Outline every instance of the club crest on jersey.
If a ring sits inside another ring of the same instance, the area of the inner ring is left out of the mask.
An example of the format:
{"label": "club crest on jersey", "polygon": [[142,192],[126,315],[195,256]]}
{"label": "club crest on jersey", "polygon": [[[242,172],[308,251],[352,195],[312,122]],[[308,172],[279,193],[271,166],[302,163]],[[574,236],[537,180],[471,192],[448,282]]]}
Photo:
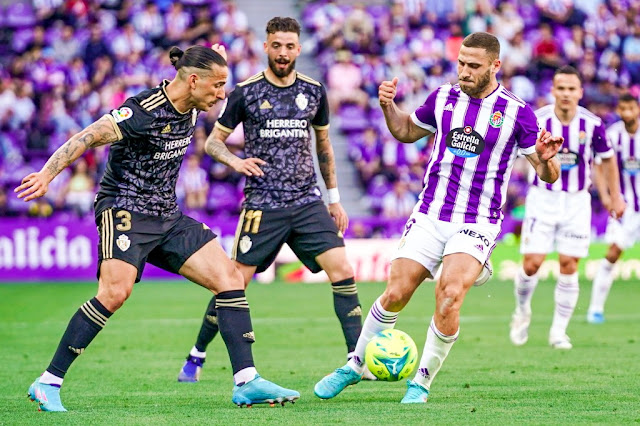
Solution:
{"label": "club crest on jersey", "polygon": [[639,173],[640,171],[640,161],[634,157],[630,157],[624,161],[623,166],[623,171],[628,174],[633,176]]}
{"label": "club crest on jersey", "polygon": [[308,105],[308,101],[307,97],[304,94],[300,93],[296,96],[295,101],[296,104],[300,110],[304,110]]}
{"label": "club crest on jersey", "polygon": [[587,135],[585,131],[580,131],[578,140],[580,145],[582,145],[586,144],[587,140]]}
{"label": "club crest on jersey", "polygon": [[239,247],[240,251],[244,254],[248,252],[251,248],[252,246],[252,242],[249,236],[245,235],[240,239],[239,243]]}
{"label": "club crest on jersey", "polygon": [[498,111],[494,112],[489,121],[489,123],[492,127],[497,128],[501,127],[504,121],[504,117],[501,111]]}
{"label": "club crest on jersey", "polygon": [[580,155],[577,153],[571,151],[567,148],[563,148],[557,155],[557,157],[560,162],[562,171],[566,171],[571,169],[576,166],[580,163]]}
{"label": "club crest on jersey", "polygon": [[111,113],[111,114],[116,122],[117,123],[121,122],[128,119],[132,117],[133,113],[133,112],[130,108],[126,107],[123,107],[115,111],[114,109]]}
{"label": "club crest on jersey", "polygon": [[466,126],[453,129],[446,135],[446,145],[449,151],[457,156],[465,158],[472,158],[481,154],[484,150],[485,146],[485,142],[482,136],[478,133],[470,126]]}
{"label": "club crest on jersey", "polygon": [[116,243],[118,247],[123,252],[127,250],[130,246],[131,242],[127,235],[121,234],[116,241]]}

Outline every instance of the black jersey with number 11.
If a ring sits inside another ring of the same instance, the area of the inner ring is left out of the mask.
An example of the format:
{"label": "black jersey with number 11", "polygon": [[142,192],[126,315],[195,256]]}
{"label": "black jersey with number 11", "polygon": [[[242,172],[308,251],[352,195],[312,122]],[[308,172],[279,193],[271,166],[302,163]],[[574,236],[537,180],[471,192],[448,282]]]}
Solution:
{"label": "black jersey with number 11", "polygon": [[227,104],[215,126],[230,133],[239,123],[243,123],[246,157],[256,157],[266,161],[266,165],[261,166],[265,176],[247,178],[244,207],[249,208],[272,209],[302,205],[321,199],[321,194],[318,188],[313,162],[311,136],[311,129],[326,129],[329,125],[329,111],[326,92],[322,84],[298,72],[294,83],[285,87],[276,85],[268,80],[262,72],[237,85],[229,96]]}

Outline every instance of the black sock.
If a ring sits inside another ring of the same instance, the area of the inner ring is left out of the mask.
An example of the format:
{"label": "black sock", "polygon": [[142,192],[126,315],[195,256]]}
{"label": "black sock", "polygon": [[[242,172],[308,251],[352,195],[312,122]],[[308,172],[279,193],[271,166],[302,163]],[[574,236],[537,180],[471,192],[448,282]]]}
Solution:
{"label": "black sock", "polygon": [[92,298],[81,306],[71,319],[61,340],[54,356],[47,370],[56,376],[63,378],[69,367],[75,360],[86,348],[106,324],[108,318],[112,315],[96,298]]}
{"label": "black sock", "polygon": [[362,312],[358,297],[357,289],[354,278],[352,277],[338,282],[332,283],[332,287],[334,302],[334,306],[335,312],[341,324],[349,353],[355,350],[357,341],[362,329]]}
{"label": "black sock", "polygon": [[217,334],[219,330],[216,308],[216,296],[214,295],[210,301],[205,314],[203,320],[197,339],[195,346],[196,349],[201,352],[206,352],[207,347]]}
{"label": "black sock", "polygon": [[251,345],[255,340],[254,334],[251,322],[249,305],[246,299],[244,290],[233,290],[219,293],[216,298],[216,306],[219,331],[225,343],[228,351],[232,366],[233,374],[245,368],[254,366]]}

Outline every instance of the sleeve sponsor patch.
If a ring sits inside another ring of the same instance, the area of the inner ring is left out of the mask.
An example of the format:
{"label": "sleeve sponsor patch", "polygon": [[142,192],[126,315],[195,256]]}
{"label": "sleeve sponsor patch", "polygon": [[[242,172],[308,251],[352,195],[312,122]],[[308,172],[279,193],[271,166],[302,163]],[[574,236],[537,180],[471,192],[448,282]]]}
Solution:
{"label": "sleeve sponsor patch", "polygon": [[133,112],[130,108],[126,107],[122,107],[122,108],[115,110],[112,111],[111,114],[114,118],[116,122],[117,123],[121,122],[130,118],[133,116]]}

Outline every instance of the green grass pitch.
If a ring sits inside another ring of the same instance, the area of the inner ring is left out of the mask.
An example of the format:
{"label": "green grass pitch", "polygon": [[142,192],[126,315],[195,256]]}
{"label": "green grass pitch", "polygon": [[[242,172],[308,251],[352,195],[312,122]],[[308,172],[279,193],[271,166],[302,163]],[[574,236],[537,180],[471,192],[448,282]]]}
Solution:
{"label": "green grass pitch", "polygon": [[[48,364],[70,316],[95,293],[95,285],[65,283],[53,285],[19,284],[0,286],[0,424],[245,424],[507,424],[640,423],[640,313],[638,309],[640,290],[638,283],[615,283],[607,307],[606,324],[587,325],[585,315],[591,284],[582,283],[580,300],[569,329],[575,349],[568,351],[553,350],[546,344],[553,308],[553,282],[541,282],[533,300],[534,315],[528,345],[514,348],[508,340],[508,326],[513,305],[512,283],[494,281],[470,291],[462,311],[460,337],[435,381],[427,405],[402,406],[399,402],[405,391],[405,382],[391,383],[365,382],[349,388],[333,400],[321,401],[313,395],[314,382],[345,362],[346,350],[334,311],[329,284],[252,284],[248,291],[257,341],[253,348],[258,371],[266,378],[301,392],[301,399],[294,405],[240,409],[231,403],[232,376],[226,350],[219,336],[210,347],[200,384],[177,383],[177,374],[195,338],[210,293],[187,282],[137,283],[132,296],[70,370],[62,390],[62,399],[69,413],[42,413],[25,397],[29,384]],[[433,283],[424,283],[400,317],[396,327],[410,334],[422,350],[433,305]],[[385,286],[379,283],[361,283],[358,288],[365,313]]]}

